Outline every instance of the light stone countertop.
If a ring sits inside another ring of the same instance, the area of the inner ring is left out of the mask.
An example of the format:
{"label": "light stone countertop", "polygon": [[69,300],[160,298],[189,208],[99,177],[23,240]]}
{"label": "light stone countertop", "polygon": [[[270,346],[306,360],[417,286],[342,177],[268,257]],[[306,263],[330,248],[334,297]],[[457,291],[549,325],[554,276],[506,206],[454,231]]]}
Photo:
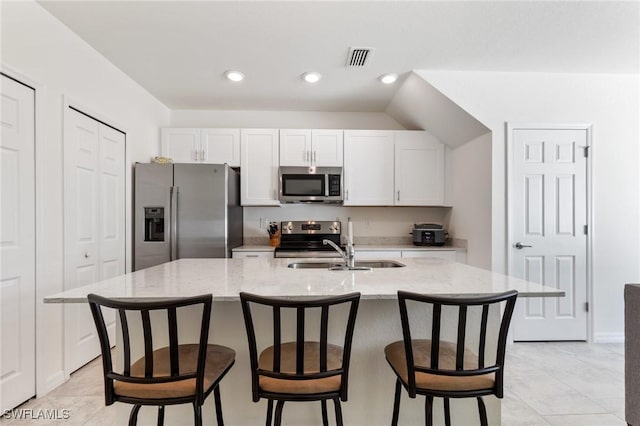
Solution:
{"label": "light stone countertop", "polygon": [[238,301],[240,290],[267,296],[298,297],[312,297],[336,295],[359,291],[364,299],[396,299],[398,289],[415,292],[448,295],[495,294],[516,288],[522,297],[565,296],[563,291],[459,263],[437,258],[408,258],[396,259],[407,266],[399,268],[383,268],[370,271],[330,271],[326,269],[294,269],[286,267],[289,263],[303,261],[299,259],[247,258],[241,259],[181,259],[49,296],[44,298],[45,303],[86,303],[86,294],[96,293],[106,297],[129,299],[150,299],[184,297],[212,293],[215,301]]}

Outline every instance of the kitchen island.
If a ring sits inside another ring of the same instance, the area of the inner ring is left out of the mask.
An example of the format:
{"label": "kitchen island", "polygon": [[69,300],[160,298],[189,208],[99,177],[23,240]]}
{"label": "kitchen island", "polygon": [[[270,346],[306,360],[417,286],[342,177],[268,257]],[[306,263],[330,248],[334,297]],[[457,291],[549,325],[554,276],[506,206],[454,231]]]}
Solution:
{"label": "kitchen island", "polygon": [[[397,290],[446,295],[494,294],[513,289],[518,290],[521,297],[563,297],[562,291],[458,263],[436,258],[414,258],[392,259],[402,263],[404,267],[375,269],[371,271],[330,271],[326,269],[295,269],[287,267],[294,259],[249,258],[245,259],[182,259],[50,296],[44,299],[48,303],[86,303],[86,294],[95,293],[107,297],[137,300],[180,297],[211,293],[214,301],[210,342],[233,347],[237,351],[236,364],[221,383],[222,402],[226,423],[230,425],[253,425],[265,423],[266,402],[252,403],[247,342],[238,293],[242,291],[268,296],[291,297],[314,297],[360,292],[362,296],[354,337],[351,361],[349,399],[343,406],[345,425],[383,425],[390,424],[395,377],[385,362],[383,346],[402,337],[397,301]],[[284,405],[283,424],[298,425],[321,424],[319,403],[292,403]],[[403,392],[400,419],[400,424],[424,424],[424,398],[409,399]],[[451,401],[453,424],[478,424],[477,406],[474,399]],[[166,425],[192,424],[191,406],[167,407]],[[485,397],[490,425],[500,424],[500,401],[493,397]],[[195,338],[198,332],[197,315],[194,311],[193,318],[184,318],[195,325],[180,330],[181,337]],[[139,424],[155,424],[155,409],[142,408]],[[209,398],[203,410],[205,424],[214,424],[213,398]],[[443,337],[455,335],[456,319],[444,319]],[[130,407],[123,404],[118,410],[118,423],[125,423]],[[436,400],[433,419],[438,423],[442,415],[442,401]],[[490,324],[496,325],[499,319],[495,316],[489,319]],[[159,346],[167,343],[154,340]]]}

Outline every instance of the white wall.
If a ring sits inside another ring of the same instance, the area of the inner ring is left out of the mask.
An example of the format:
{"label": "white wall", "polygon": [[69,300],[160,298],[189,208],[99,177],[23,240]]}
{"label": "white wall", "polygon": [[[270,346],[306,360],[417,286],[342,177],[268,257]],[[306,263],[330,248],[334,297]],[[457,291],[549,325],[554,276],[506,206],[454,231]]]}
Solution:
{"label": "white wall", "polygon": [[338,129],[364,129],[387,130],[401,130],[405,128],[384,112],[333,112],[311,111],[265,111],[207,110],[172,110],[171,115],[171,127],[230,127],[253,128],[296,128],[319,129],[333,128]]}
{"label": "white wall", "polygon": [[600,341],[621,339],[624,331],[623,312],[623,284],[640,280],[640,229],[639,122],[640,116],[638,75],[506,73],[435,71],[422,70],[417,73],[492,130],[493,135],[492,152],[492,180],[493,184],[492,219],[493,270],[505,271],[506,244],[505,157],[505,122],[589,123],[593,125],[592,169],[593,189],[593,224],[591,229],[593,241],[593,292],[594,338]]}
{"label": "white wall", "polygon": [[[41,131],[37,136],[38,149],[46,159],[46,163],[37,164],[37,173],[44,183],[42,204],[46,210],[44,217],[44,235],[38,235],[38,242],[44,242],[44,258],[37,259],[45,279],[37,283],[36,303],[39,313],[37,349],[38,355],[37,386],[39,395],[46,393],[63,378],[63,322],[61,305],[44,305],[40,302],[43,297],[63,290],[63,174],[62,163],[63,95],[127,130],[127,146],[130,161],[146,161],[156,153],[159,127],[169,125],[169,110],[36,3],[26,2],[1,2],[2,70],[10,75],[22,75],[41,85],[44,96],[37,122],[37,129]],[[128,199],[131,195],[131,183],[129,179],[126,183]]]}
{"label": "white wall", "polygon": [[491,146],[492,142],[491,133],[487,133],[451,151],[452,182],[451,189],[451,204],[449,232],[455,237],[467,240],[467,264],[491,270],[492,257],[491,248],[491,211],[492,185],[491,176],[492,170],[491,163]]}

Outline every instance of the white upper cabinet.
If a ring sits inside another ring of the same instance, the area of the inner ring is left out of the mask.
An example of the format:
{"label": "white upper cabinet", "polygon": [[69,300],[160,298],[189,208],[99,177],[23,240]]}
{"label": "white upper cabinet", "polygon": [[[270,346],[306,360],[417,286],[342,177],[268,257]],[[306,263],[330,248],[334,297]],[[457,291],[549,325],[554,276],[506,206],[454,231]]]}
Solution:
{"label": "white upper cabinet", "polygon": [[240,167],[240,129],[201,129],[201,162],[213,164],[227,164],[232,167]]}
{"label": "white upper cabinet", "polygon": [[192,128],[161,128],[161,156],[172,158],[174,162],[180,163],[183,162],[198,162],[200,150],[200,129]]}
{"label": "white upper cabinet", "polygon": [[280,166],[309,166],[332,167],[343,165],[343,131],[330,129],[324,130],[290,129],[280,129]]}
{"label": "white upper cabinet", "polygon": [[254,205],[280,205],[277,194],[278,184],[279,144],[279,133],[277,129],[241,129],[241,204],[245,206]]}
{"label": "white upper cabinet", "polygon": [[313,165],[323,167],[338,167],[343,166],[343,130],[322,129],[320,130],[312,130],[312,159]]}
{"label": "white upper cabinet", "polygon": [[312,158],[311,156],[312,150],[312,134],[311,130],[301,129],[280,129],[280,148],[279,161],[281,166],[310,166]]}
{"label": "white upper cabinet", "polygon": [[445,146],[427,132],[417,131],[397,131],[395,137],[395,205],[415,206],[444,205],[445,201]]}
{"label": "white upper cabinet", "polygon": [[394,131],[386,131],[352,130],[344,132],[344,171],[345,193],[344,205],[360,206],[394,206]]}
{"label": "white upper cabinet", "polygon": [[175,163],[193,163],[228,164],[232,167],[240,167],[240,129],[234,129],[166,128],[162,128],[161,133],[161,155],[172,158]]}

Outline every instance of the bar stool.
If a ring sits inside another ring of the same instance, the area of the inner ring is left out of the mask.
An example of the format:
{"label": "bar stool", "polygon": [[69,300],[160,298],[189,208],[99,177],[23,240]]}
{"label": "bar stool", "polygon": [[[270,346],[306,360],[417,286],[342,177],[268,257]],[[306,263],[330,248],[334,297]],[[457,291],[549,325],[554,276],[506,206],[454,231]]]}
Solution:
{"label": "bar stool", "polygon": [[[277,401],[274,420],[276,426],[281,425],[282,411],[285,401],[321,401],[322,417],[323,425],[328,425],[326,400],[333,400],[337,425],[341,426],[343,422],[340,401],[347,401],[349,365],[352,339],[359,301],[360,293],[354,293],[341,296],[300,300],[265,297],[242,292],[240,296],[248,338],[252,383],[252,396],[254,403],[265,397],[268,401],[266,425],[271,425],[273,413],[273,402]],[[253,305],[263,305],[272,312],[273,328],[272,345],[265,348],[258,354],[258,350],[252,313]],[[328,328],[330,308],[348,303],[348,317],[344,329],[344,344],[340,346],[329,343]],[[282,313],[286,310],[293,310],[295,314],[295,324],[296,334],[295,341],[282,342]],[[305,324],[308,323],[306,313],[319,310],[320,310],[319,333],[320,341],[310,341],[305,338]]]}
{"label": "bar stool", "polygon": [[[426,295],[402,291],[398,291],[398,297],[403,334],[403,340],[390,343],[384,350],[387,361],[397,376],[395,391],[392,425],[398,425],[401,388],[405,388],[410,398],[422,395],[426,396],[425,407],[426,426],[433,425],[432,413],[434,396],[444,398],[445,425],[450,426],[451,422],[449,398],[459,398],[476,397],[482,426],[488,426],[486,410],[482,396],[493,395],[499,398],[503,398],[503,376],[507,333],[518,293],[511,291],[495,295],[467,297],[450,297]],[[432,314],[431,329],[431,339],[412,339],[407,306],[407,301],[430,305]],[[498,333],[495,363],[486,364],[485,353],[487,346],[487,326],[490,307],[499,311],[501,302],[505,302]],[[452,306],[458,310],[457,339],[453,342],[441,340],[442,306]],[[477,309],[480,316],[479,324],[473,324],[479,331],[478,347],[476,353],[465,345],[466,335],[470,334],[467,325],[467,314]]]}
{"label": "bar stool", "polygon": [[[142,405],[158,405],[158,425],[164,424],[164,407],[168,405],[192,403],[194,411],[194,423],[198,426],[202,426],[202,414],[201,407],[209,394],[213,391],[215,401],[217,425],[224,425],[221,405],[219,383],[235,362],[235,351],[225,346],[208,344],[209,329],[212,300],[212,295],[208,295],[160,301],[138,302],[129,302],[110,299],[89,293],[88,299],[99,337],[102,355],[105,390],[105,402],[107,406],[117,401],[133,404],[129,420],[129,426],[136,425],[138,413]],[[117,310],[122,328],[124,364],[122,373],[115,372],[112,363],[110,344],[102,309],[103,307]],[[177,309],[202,305],[202,314],[199,343],[195,344],[179,344],[177,318]],[[144,338],[144,356],[131,364],[131,352],[130,331],[127,312],[138,312],[141,319]],[[165,310],[168,326],[169,346],[154,350],[150,312]]]}

